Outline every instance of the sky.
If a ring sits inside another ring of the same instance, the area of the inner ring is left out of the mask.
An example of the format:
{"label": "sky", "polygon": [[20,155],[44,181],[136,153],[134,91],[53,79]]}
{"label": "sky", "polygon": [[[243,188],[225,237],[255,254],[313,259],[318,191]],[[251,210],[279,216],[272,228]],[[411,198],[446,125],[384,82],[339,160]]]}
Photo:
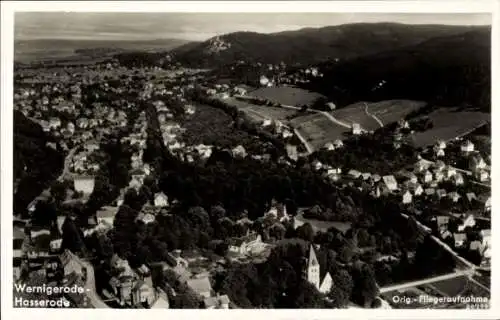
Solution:
{"label": "sky", "polygon": [[202,41],[218,35],[239,31],[252,31],[262,33],[268,33],[299,29],[307,27],[319,27],[349,23],[364,22],[393,22],[409,24],[483,25],[491,25],[491,15],[487,14],[457,13],[450,14],[390,13],[115,13],[106,12],[100,13],[68,12],[17,12],[15,16],[15,24],[14,31],[16,40],[39,39],[124,40],[180,39],[194,41]]}

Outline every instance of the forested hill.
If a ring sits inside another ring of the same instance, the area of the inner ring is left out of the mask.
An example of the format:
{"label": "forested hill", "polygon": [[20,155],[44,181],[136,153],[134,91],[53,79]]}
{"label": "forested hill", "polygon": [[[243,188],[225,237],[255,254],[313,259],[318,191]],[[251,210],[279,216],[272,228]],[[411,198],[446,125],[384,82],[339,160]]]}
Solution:
{"label": "forested hill", "polygon": [[54,142],[49,138],[38,124],[25,117],[20,111],[14,111],[14,143],[13,147],[14,181],[18,181],[17,190],[14,196],[14,212],[21,212],[37,196],[59,175],[63,167],[64,158],[64,154],[53,149],[47,146],[47,142]]}
{"label": "forested hill", "polygon": [[213,38],[201,43],[192,43],[176,48],[172,51],[178,60],[184,64],[200,67],[211,67],[233,63],[240,60],[268,63],[278,63],[282,61],[288,64],[301,64],[306,65],[332,59],[338,59],[343,60],[377,53],[417,44],[436,37],[450,36],[473,30],[477,27],[432,25],[408,25],[392,23],[361,23],[317,28],[307,28],[299,30],[268,34],[263,34],[252,32],[236,32]]}
{"label": "forested hill", "polygon": [[427,101],[432,104],[447,106],[460,106],[470,109],[478,109],[486,112],[490,112],[491,86],[491,39],[490,27],[483,27],[469,32],[431,39],[420,44],[363,57],[344,62],[324,64],[321,68],[325,77],[316,79],[305,86],[310,89],[319,92],[327,96],[339,106],[343,106],[358,101],[376,101],[401,98]]}

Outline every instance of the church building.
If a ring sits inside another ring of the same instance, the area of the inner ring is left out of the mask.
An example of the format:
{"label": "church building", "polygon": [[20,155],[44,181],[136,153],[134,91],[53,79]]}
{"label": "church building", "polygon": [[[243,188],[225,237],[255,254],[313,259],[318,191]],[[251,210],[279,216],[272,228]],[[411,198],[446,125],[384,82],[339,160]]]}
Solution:
{"label": "church building", "polygon": [[327,293],[331,290],[333,283],[332,277],[328,271],[321,282],[320,266],[313,246],[312,244],[310,247],[309,257],[306,263],[306,270],[305,274],[307,281],[314,285],[321,293]]}

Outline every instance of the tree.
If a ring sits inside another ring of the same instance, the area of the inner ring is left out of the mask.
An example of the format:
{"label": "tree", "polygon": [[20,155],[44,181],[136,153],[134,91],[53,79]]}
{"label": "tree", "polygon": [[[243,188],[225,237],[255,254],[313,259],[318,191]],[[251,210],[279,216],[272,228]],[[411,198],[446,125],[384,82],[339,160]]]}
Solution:
{"label": "tree", "polygon": [[50,201],[51,202],[43,201],[39,201],[36,205],[35,211],[33,213],[32,218],[33,224],[38,226],[49,227],[55,224],[57,218],[57,214],[54,202]]}
{"label": "tree", "polygon": [[297,237],[306,241],[311,242],[315,239],[314,238],[315,233],[313,228],[311,224],[310,223],[306,223],[296,229],[297,233]]}
{"label": "tree", "polygon": [[84,236],[82,232],[76,225],[72,218],[67,217],[64,222],[62,228],[62,242],[61,246],[63,250],[67,249],[75,253],[85,252],[85,246],[83,240]]}
{"label": "tree", "polygon": [[351,276],[347,270],[343,269],[336,268],[332,274],[332,278],[334,285],[331,290],[328,294],[328,296],[332,301],[334,307],[338,308],[342,308],[346,306],[349,302],[352,294],[353,286],[353,280]]}
{"label": "tree", "polygon": [[368,264],[362,265],[360,270],[355,270],[353,278],[354,282],[352,297],[353,301],[360,305],[367,307],[370,306],[373,301],[377,296],[379,292],[378,286],[375,280],[375,274],[372,268]]}
{"label": "tree", "polygon": [[66,198],[66,184],[63,182],[56,180],[58,181],[55,181],[51,188],[51,194],[56,202],[59,203],[65,200]]}

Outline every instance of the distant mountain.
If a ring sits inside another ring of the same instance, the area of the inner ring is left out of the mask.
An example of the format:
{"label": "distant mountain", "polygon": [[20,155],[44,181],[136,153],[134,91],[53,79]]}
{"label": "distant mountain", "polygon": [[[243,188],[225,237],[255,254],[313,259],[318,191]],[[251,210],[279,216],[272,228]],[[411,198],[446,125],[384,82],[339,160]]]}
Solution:
{"label": "distant mountain", "polygon": [[86,56],[108,55],[125,51],[168,51],[187,43],[189,41],[176,39],[163,39],[132,41],[114,40],[110,41],[106,40],[82,40],[60,39],[37,39],[33,40],[16,40],[14,46],[14,61],[25,62],[40,60],[72,57],[77,55]]}
{"label": "distant mountain", "polygon": [[253,32],[238,32],[212,38],[204,42],[198,43],[192,43],[176,48],[172,51],[182,63],[194,66],[209,67],[233,63],[239,60],[254,61],[265,63],[278,63],[282,61],[288,64],[309,64],[335,58],[343,60],[373,54],[420,43],[432,38],[455,35],[474,30],[474,27],[462,26],[422,25],[409,25],[390,23],[377,23],[375,24],[350,24],[318,28],[307,28],[296,31],[291,31],[269,34],[261,34]]}
{"label": "distant mountain", "polygon": [[432,104],[447,106],[460,106],[470,109],[479,109],[483,111],[490,111],[491,87],[491,31],[489,27],[483,27],[473,31],[430,39],[419,44],[362,57],[339,63],[326,63],[319,66],[324,74],[324,78],[319,78],[304,86],[311,90],[317,91],[327,96],[338,105],[342,106],[359,101],[377,101],[391,99],[410,99],[427,101]]}

